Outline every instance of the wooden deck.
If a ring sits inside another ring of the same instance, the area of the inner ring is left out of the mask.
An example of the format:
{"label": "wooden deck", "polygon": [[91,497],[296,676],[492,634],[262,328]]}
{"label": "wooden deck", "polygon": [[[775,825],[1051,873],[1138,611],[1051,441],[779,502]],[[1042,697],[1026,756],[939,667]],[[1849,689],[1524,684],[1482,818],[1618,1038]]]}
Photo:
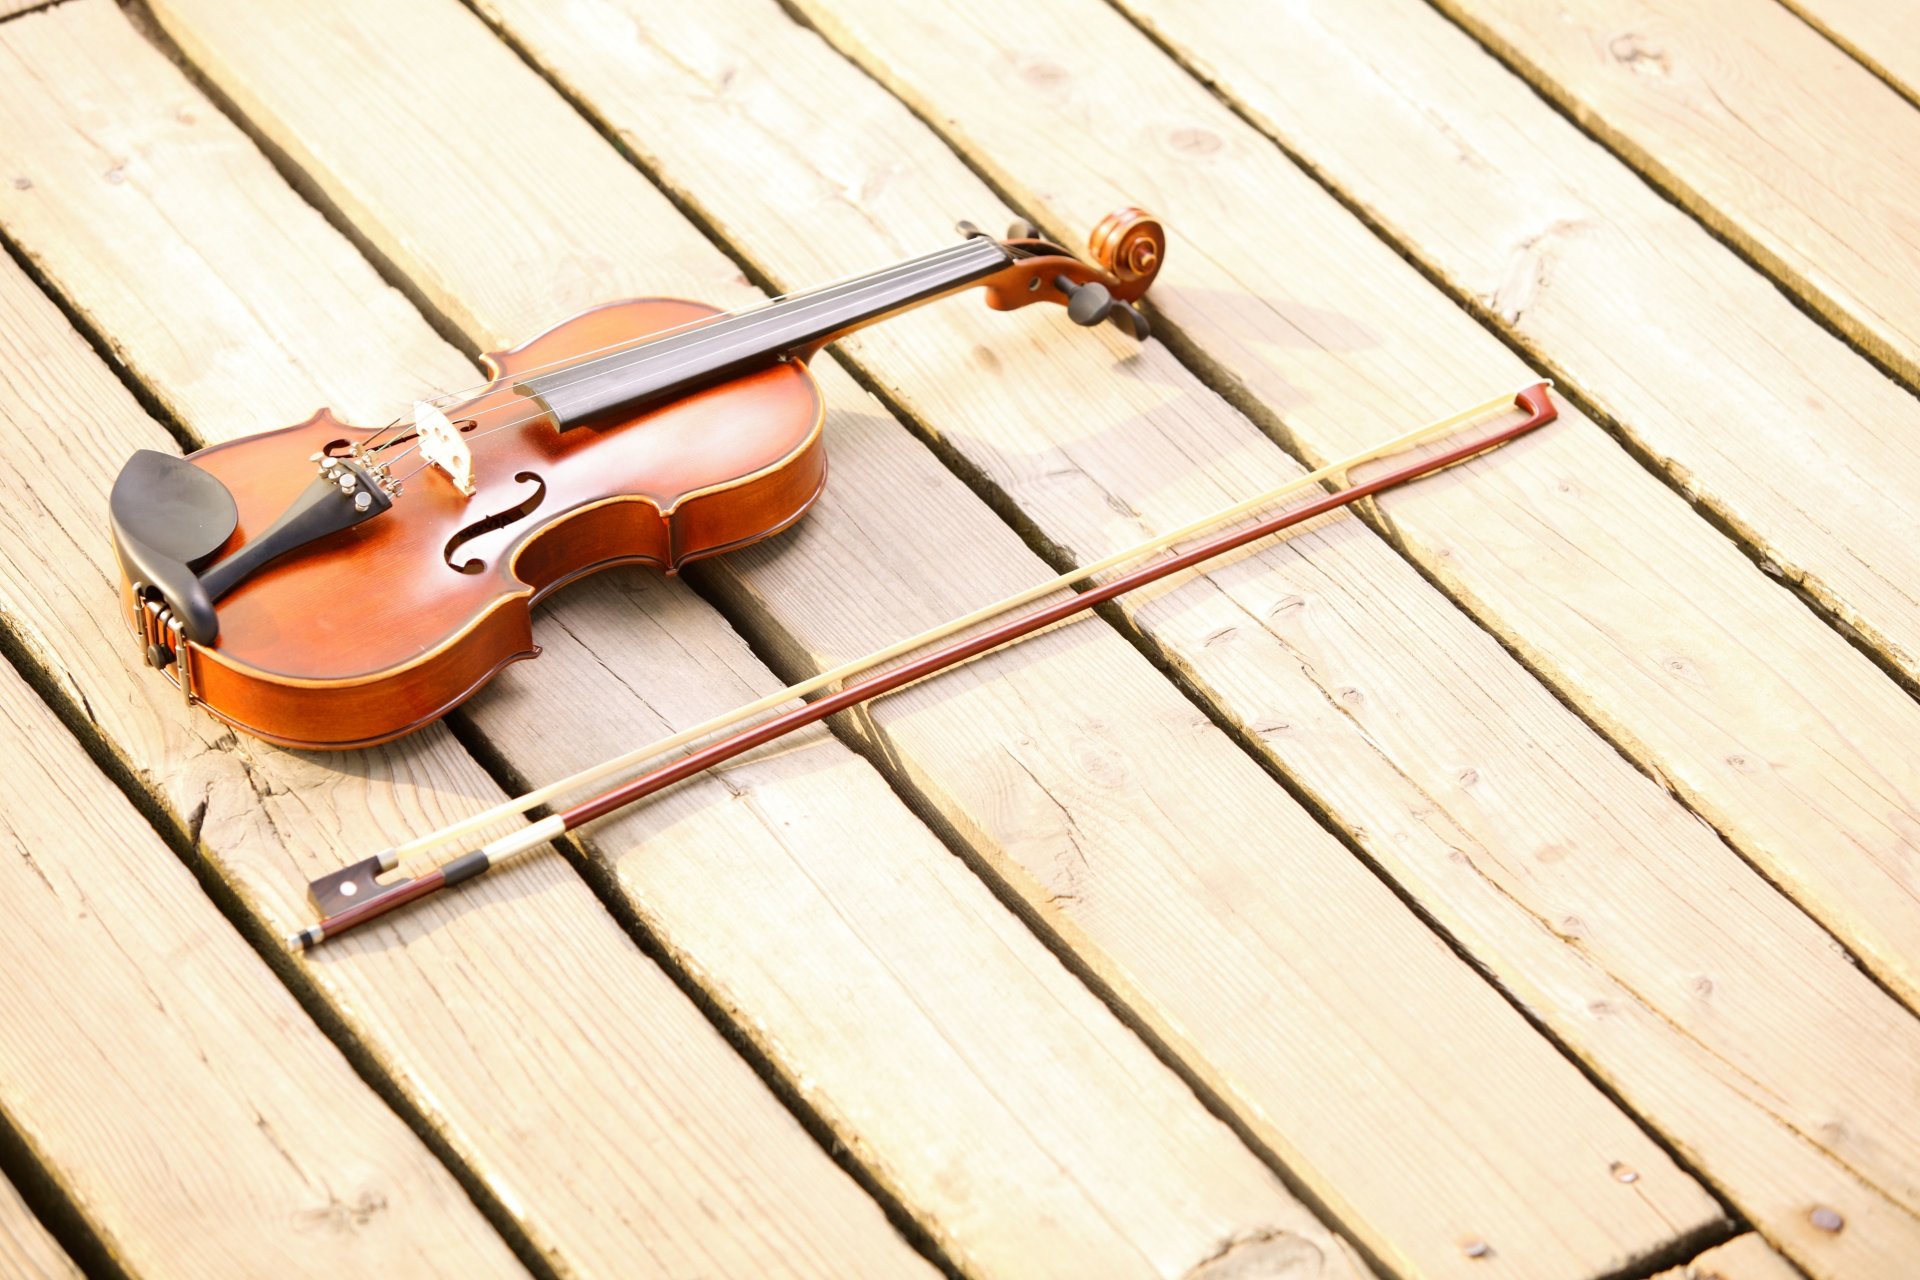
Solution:
{"label": "wooden deck", "polygon": [[[328,0],[0,0],[0,752],[0,1276],[1137,1277],[1453,1280],[1904,1280],[1920,1273],[1920,36],[1913,14],[1872,0],[1268,0]],[[129,452],[219,442],[332,408],[361,423],[477,379],[476,358],[608,298],[666,293],[734,306],[940,245],[956,221],[1030,218],[1068,242],[1127,202],[1161,214],[1172,238],[1148,346],[954,300],[858,335],[820,361],[834,478],[793,532],[670,581],[636,568],[572,585],[535,617],[542,653],[431,730],[352,756],[285,752],[231,734],[145,670],[116,617],[105,491]],[[1558,379],[1563,419],[1500,453],[874,705],[320,951],[289,958],[277,940],[309,919],[308,878],[1114,550],[1386,435],[1529,380]]]}

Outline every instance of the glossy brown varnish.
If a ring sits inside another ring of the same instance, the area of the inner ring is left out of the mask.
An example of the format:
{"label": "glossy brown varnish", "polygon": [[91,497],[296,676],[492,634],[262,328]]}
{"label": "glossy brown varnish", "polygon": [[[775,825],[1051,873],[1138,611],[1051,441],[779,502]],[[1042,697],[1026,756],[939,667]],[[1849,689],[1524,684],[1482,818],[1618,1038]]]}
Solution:
{"label": "glossy brown varnish", "polygon": [[[224,721],[259,737],[298,748],[373,746],[422,726],[463,701],[508,663],[536,655],[529,610],[544,593],[600,567],[641,560],[672,572],[689,561],[750,544],[790,525],[814,502],[824,484],[823,404],[805,360],[837,334],[774,365],[607,426],[559,431],[509,385],[522,375],[720,314],[703,304],[669,298],[612,303],[568,320],[520,347],[485,357],[492,386],[446,415],[457,423],[470,419],[476,493],[463,496],[446,476],[411,454],[394,465],[405,486],[390,511],[273,563],[219,601],[220,633],[213,645],[182,644],[167,677],[177,683],[184,667],[193,696]],[[1090,235],[1088,263],[1041,239],[1008,243],[1019,250],[1001,271],[946,292],[980,285],[995,310],[1069,301],[1072,286],[1096,282],[1127,303],[1145,294],[1165,259],[1165,231],[1152,216],[1128,206],[1105,218]],[[324,409],[306,423],[202,450],[192,460],[227,483],[238,505],[239,526],[224,555],[270,524],[312,478],[314,452],[341,449],[378,433],[341,424]],[[454,536],[497,513],[499,523],[449,549]],[[123,607],[135,618],[131,589],[123,581]],[[537,494],[538,506],[514,513]]]}
{"label": "glossy brown varnish", "polygon": [[[183,645],[195,696],[216,715],[247,732],[285,745],[330,748],[370,745],[414,730],[456,706],[509,662],[535,656],[529,609],[545,593],[596,568],[646,561],[666,570],[767,537],[796,520],[816,498],[825,479],[821,397],[805,364],[787,362],[680,399],[615,425],[558,431],[546,420],[516,422],[535,410],[507,388],[513,378],[537,367],[717,314],[702,304],[665,298],[614,303],[577,316],[518,348],[486,357],[494,385],[447,416],[478,423],[466,436],[474,457],[475,494],[468,498],[434,467],[410,476],[390,512],[275,562],[219,602],[221,633],[212,646]],[[312,476],[311,453],[374,434],[339,422],[325,409],[304,424],[203,449],[192,460],[225,481],[239,505],[239,528],[224,555],[273,521]],[[481,570],[468,574],[448,564],[447,543],[474,522],[522,503],[545,485],[540,504],[515,521],[465,542],[451,555],[455,565],[477,558]],[[396,476],[420,465],[417,452],[395,464]]]}

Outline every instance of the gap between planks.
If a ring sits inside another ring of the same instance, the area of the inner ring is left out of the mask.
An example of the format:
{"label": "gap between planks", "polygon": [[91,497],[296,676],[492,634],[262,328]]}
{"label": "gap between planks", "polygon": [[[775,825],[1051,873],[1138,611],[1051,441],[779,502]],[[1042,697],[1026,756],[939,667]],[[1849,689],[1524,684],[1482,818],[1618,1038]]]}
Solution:
{"label": "gap between planks", "polygon": [[[1715,490],[1676,452],[1663,458],[1658,439],[1645,438],[1633,427],[1633,405],[1617,404],[1588,387],[1551,340],[1525,336],[1495,310],[1495,297],[1472,290],[1426,247],[1417,229],[1398,226],[1362,198],[1325,159],[1325,146],[1310,150],[1238,91],[1246,79],[1211,70],[1173,28],[1182,20],[1159,11],[1151,0],[1107,0],[1110,6],[1241,120],[1264,136],[1374,235],[1400,252],[1435,288],[1444,293],[1519,357],[1556,381],[1556,392],[1606,431],[1652,476],[1658,479],[1746,555],[1757,568],[1790,589],[1806,607],[1910,694],[1920,698],[1920,670],[1902,662],[1898,646],[1882,631],[1862,628],[1873,609],[1862,610],[1834,590],[1807,580],[1817,572],[1770,540],[1767,524],[1746,518],[1737,500]],[[1768,278],[1779,301],[1872,367],[1871,376],[1899,381],[1894,371],[1796,294]],[[1751,258],[1712,227],[1700,223],[1669,193],[1651,186],[1642,188],[1677,211],[1695,229],[1732,253],[1744,270],[1760,271]],[[1542,111],[1567,119],[1558,103],[1533,95]],[[1703,378],[1699,391],[1711,397],[1714,388]],[[1494,74],[1511,74],[1496,61]],[[1167,21],[1167,31],[1156,25],[1155,16]],[[1901,385],[1899,396],[1912,399]]]}
{"label": "gap between planks", "polygon": [[[1912,209],[1911,173],[1890,159],[1920,143],[1920,126],[1909,91],[1826,35],[1805,13],[1836,0],[1716,0],[1667,8],[1634,0],[1592,0],[1560,7],[1551,24],[1521,0],[1425,0],[1603,147],[1910,391],[1920,392],[1920,305],[1898,285],[1920,261],[1913,239],[1889,224]],[[1787,64],[1804,73],[1809,85],[1778,71]],[[1733,134],[1718,132],[1725,119],[1738,125]],[[1834,178],[1851,185],[1844,199]]]}
{"label": "gap between planks", "polygon": [[[1231,1170],[1237,1176],[1247,1176],[1239,1171],[1251,1171],[1258,1168],[1250,1156],[1243,1159],[1236,1159],[1236,1148],[1231,1147],[1231,1140],[1225,1140],[1225,1134],[1220,1135],[1228,1150],[1217,1151],[1209,1161],[1216,1173],[1224,1179]],[[1137,1093],[1148,1084],[1152,1084],[1152,1088],[1148,1088],[1143,1096],[1148,1099],[1154,1097],[1154,1090],[1164,1090],[1165,1086],[1164,1082],[1158,1082],[1158,1077],[1151,1070],[1140,1079],[1135,1081],[1133,1087]],[[540,674],[541,679],[555,679],[562,676],[568,669],[565,664],[559,664],[559,654],[549,654],[547,661],[547,670]],[[1106,1045],[1106,1053],[1112,1057],[1122,1057],[1127,1061],[1133,1061],[1126,1038],[1117,1038],[1116,1043]],[[1054,994],[1055,1003],[1070,1007],[1075,1007],[1071,1002],[1078,999],[1069,984]],[[1113,1129],[1116,1116],[1109,1110],[1103,1125]],[[1077,1078],[1082,1089],[1086,1081],[1098,1077],[1098,1073],[1092,1073],[1092,1078],[1085,1074]],[[582,615],[579,610],[572,610],[568,616],[578,624]],[[114,330],[126,338],[132,337],[124,326],[118,326]],[[496,694],[494,699],[490,702],[490,706],[503,706],[503,699]],[[1262,1188],[1268,1184],[1262,1172],[1260,1178],[1253,1182]],[[603,587],[599,593],[599,597],[607,597],[611,591],[611,587]],[[1104,1023],[1100,1023],[1100,1019],[1088,1019],[1097,1026],[1104,1027]],[[948,860],[942,853],[940,859],[935,861],[942,865]],[[1199,1126],[1208,1132],[1212,1132],[1212,1125]],[[654,591],[664,591],[664,587],[648,587]],[[1040,970],[1050,974],[1050,970],[1041,964]],[[602,831],[597,831],[594,839],[601,839]],[[190,396],[190,387],[181,394]],[[580,743],[574,743],[571,748],[581,748]],[[227,391],[228,395],[236,395],[237,391]],[[1172,1112],[1167,1109],[1170,1125]],[[1008,942],[1013,943],[1015,938],[1008,938]],[[1219,1186],[1214,1187],[1215,1192],[1219,1192]],[[553,743],[553,747],[559,747],[559,743]],[[1133,1050],[1139,1050],[1139,1046],[1133,1046]],[[1119,1107],[1119,1111],[1125,1111],[1125,1107]],[[1116,1130],[1116,1132],[1125,1132],[1125,1130]],[[270,395],[264,399],[272,399]],[[1081,992],[1081,996],[1085,996],[1085,992]],[[1140,1050],[1140,1054],[1144,1054],[1144,1050]],[[1185,1098],[1185,1094],[1181,1094],[1181,1098]],[[1184,1102],[1178,1105],[1188,1105]]]}

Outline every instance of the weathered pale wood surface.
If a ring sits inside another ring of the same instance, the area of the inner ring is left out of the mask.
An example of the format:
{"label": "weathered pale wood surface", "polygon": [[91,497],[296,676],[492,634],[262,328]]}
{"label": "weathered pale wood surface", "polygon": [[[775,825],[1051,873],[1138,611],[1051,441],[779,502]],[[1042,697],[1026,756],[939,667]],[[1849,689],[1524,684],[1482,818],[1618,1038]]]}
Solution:
{"label": "weathered pale wood surface", "polygon": [[[572,870],[552,856],[532,858],[363,937],[345,939],[306,961],[307,974],[373,1061],[498,1201],[552,1266],[565,1274],[917,1274],[928,1270],[870,1200],[829,1158],[677,987],[622,931]],[[137,664],[114,607],[115,573],[99,524],[110,479],[131,450],[172,446],[51,305],[14,275],[21,320],[0,327],[0,367],[25,379],[8,385],[16,429],[3,497],[14,523],[0,527],[0,590],[16,645],[54,682],[274,937],[311,918],[303,884],[312,875],[500,798],[498,789],[442,728],[375,751],[315,758],[238,741]],[[245,220],[259,252],[317,253],[313,281],[358,281],[341,310],[367,326],[418,320],[226,124],[203,116],[188,126],[176,109],[203,101],[104,4],[71,4],[0,27],[0,43],[15,51],[26,41],[51,86],[99,83],[98,58],[157,113],[211,152],[234,186],[187,192],[184,218]],[[90,112],[81,141],[123,161],[65,169],[41,158],[40,186],[1,185],[14,217],[25,198],[54,199],[76,172],[120,200],[127,233],[155,218],[169,178],[143,162],[140,139],[155,123]],[[308,325],[324,333],[325,294],[272,294],[289,343]],[[443,345],[416,376],[464,379],[465,362]],[[261,404],[272,422],[308,412]],[[242,329],[250,337],[275,326],[256,315]],[[234,431],[261,426],[228,409]],[[203,331],[202,351],[219,349],[221,336]],[[160,296],[115,283],[119,295]]]}
{"label": "weathered pale wood surface", "polygon": [[[336,945],[310,966],[322,992],[377,1062],[501,1199],[556,1267],[571,1275],[710,1268],[822,1274],[912,1275],[919,1261],[669,981],[637,952],[560,860],[546,857],[509,872],[444,912],[418,911],[394,934]],[[73,423],[56,456],[25,450],[35,483],[10,474],[5,501],[35,516],[5,531],[0,586],[17,640],[54,679],[275,935],[310,917],[303,881],[400,833],[423,831],[500,796],[443,731],[345,764],[243,745],[152,683],[114,619],[110,560],[96,533],[109,479],[129,451],[169,444],[43,298],[33,328],[9,328],[0,356],[49,380],[7,408],[30,423]],[[72,549],[49,584],[48,548]]]}
{"label": "weathered pale wood surface", "polygon": [[[1517,1268],[1585,1273],[1713,1216],[1657,1155],[1641,1199],[1581,1192],[1584,1177],[1611,1192],[1601,1148],[1648,1147],[1456,964],[1271,783],[1109,631],[1097,629],[1012,654],[987,677],[929,690],[919,732],[889,739],[896,766],[941,812],[1193,1066],[1319,1189],[1328,1187],[1386,1255],[1418,1257],[1427,1274],[1469,1268],[1458,1237],[1502,1209],[1467,1185],[1522,1164],[1540,1170],[1540,1185],[1566,1188],[1563,1214],[1532,1209],[1500,1225]],[[176,3],[159,12],[191,55],[425,293],[483,344],[499,344],[572,306],[626,291],[700,292],[724,302],[748,298],[739,285],[714,286],[725,262],[574,117],[574,145],[561,146],[558,100],[457,7],[419,8],[406,26],[386,25],[392,67],[373,63],[330,28],[363,24],[359,10],[334,11],[308,29],[266,24],[224,7]],[[883,517],[844,533],[837,560],[817,539],[838,529],[839,488],[773,556],[782,564],[827,565],[812,590],[766,592],[786,607],[838,612],[843,595],[908,590],[890,606],[901,630],[992,596],[1045,572],[949,476],[870,407],[856,418],[888,425],[897,469],[880,488],[899,497]],[[445,77],[433,86],[469,126],[457,138],[372,94],[365,125],[318,113],[275,79],[290,64],[337,84],[381,83],[400,68],[428,61]],[[429,226],[435,183],[475,185],[502,161],[482,142],[509,129],[539,128],[544,146],[510,158],[521,191],[450,227]],[[1237,845],[1251,827],[1292,848],[1301,876],[1292,885],[1250,876]],[[1359,1092],[1330,1064],[1369,1054],[1396,1063],[1406,1089]],[[939,574],[921,543],[905,561],[888,548],[916,521],[970,553]],[[1121,762],[1163,755],[1169,725],[1181,731],[1181,766],[1146,780]],[[1360,1131],[1393,1132],[1405,1166],[1385,1170],[1352,1140]],[[1432,1117],[1444,1107],[1452,1127],[1470,1109],[1478,1137],[1470,1164]],[[1446,1007],[1459,1038],[1436,1041],[1419,1002]],[[844,377],[827,369],[830,402],[852,408],[863,401]],[[539,245],[555,265],[503,268],[521,244]],[[1071,690],[1101,690],[1093,713]],[[456,155],[471,156],[469,173],[450,172]],[[1364,968],[1371,984],[1356,992],[1351,974]],[[841,475],[858,447],[839,451]]]}
{"label": "weathered pale wood surface", "polygon": [[0,1177],[0,1272],[24,1280],[77,1280],[81,1273],[26,1205],[10,1182]]}
{"label": "weathered pale wood surface", "polygon": [[[208,900],[192,876],[12,668],[0,669],[0,744],[14,801],[1,814],[0,1026],[0,1109],[118,1263],[140,1276],[204,1277],[320,1270],[512,1275],[521,1269],[444,1168],[359,1078]],[[30,313],[46,305],[8,263],[0,273],[0,324],[15,335],[73,343]],[[0,1211],[0,1275],[17,1276],[41,1249]],[[9,434],[35,431],[9,393],[0,399],[0,418]],[[34,376],[35,365],[14,365],[7,377]],[[8,354],[46,355],[31,345]]]}
{"label": "weathered pale wood surface", "polygon": [[[904,1200],[950,1255],[977,1274],[1179,1274],[1228,1249],[1240,1265],[1291,1260],[1321,1276],[1360,1275],[1345,1247],[1296,1206],[1259,1162],[904,809],[870,766],[824,735],[689,788],[594,836],[609,855],[626,855],[631,905],[738,1026],[773,1058],[866,1169]],[[369,400],[377,390],[350,361],[331,367],[321,324],[302,340],[303,312],[278,300],[272,257],[332,260],[339,237],[322,226],[250,234],[248,222],[289,195],[237,134],[149,50],[113,49],[111,9],[83,0],[68,23],[86,46],[111,50],[101,67],[50,57],[65,73],[33,117],[42,207],[9,223],[74,305],[103,331],[117,334],[132,372],[166,404],[223,423],[246,411],[274,421],[339,393]],[[637,570],[614,583],[579,584],[542,615],[543,658],[484,699],[477,722],[501,758],[544,779],[732,706],[775,685],[714,613],[683,587]],[[431,347],[424,322],[397,310],[367,325],[378,286],[337,271],[310,275],[304,293],[317,310],[363,317],[355,343]],[[166,336],[198,314],[220,314],[227,287],[247,315],[199,337],[235,354],[224,382],[202,378],[192,352]],[[99,143],[66,126],[84,119],[94,140],[108,128],[137,155],[137,206],[95,179]],[[226,284],[166,264],[217,261]],[[390,376],[385,395],[402,402],[409,385]]]}
{"label": "weathered pale wood surface", "polygon": [[[1920,896],[1913,889],[1913,832],[1920,829],[1920,756],[1886,752],[1885,743],[1920,741],[1920,710],[1882,672],[1778,586],[1580,414],[1567,408],[1558,423],[1483,467],[1386,496],[1379,510],[1402,550],[1595,723],[1769,873],[1909,999],[1920,998]],[[1084,227],[1126,199],[1157,209],[1180,233],[1154,297],[1189,357],[1315,461],[1342,455],[1381,435],[1381,424],[1416,422],[1530,376],[1514,356],[1112,10],[1094,0],[1064,0],[1032,13],[1010,0],[898,7],[871,0],[797,0],[843,45],[968,149],[969,155],[1022,202],[1062,227]]]}
{"label": "weathered pale wood surface", "polygon": [[1920,402],[1849,349],[1711,235],[1553,109],[1424,0],[1374,0],[1338,5],[1268,3],[1255,23],[1235,0],[1128,0],[1125,7],[1448,285],[1450,292],[1503,331],[1600,411],[1763,559],[1915,680],[1920,672]]}
{"label": "weathered pale wood surface", "polygon": [[[1910,1186],[1920,1174],[1919,1131],[1872,1154],[1840,1134],[1807,1141],[1836,1107],[1877,1115],[1866,1127],[1907,1124],[1917,1029],[1909,1014],[1862,979],[1816,927],[1582,724],[1375,538],[1350,524],[1253,558],[1130,613],[1165,653],[1594,1066],[1770,1231],[1809,1234],[1808,1203],[1833,1193],[1895,1240],[1919,1246],[1904,1193],[1888,1197],[1872,1185]],[[980,182],[880,88],[763,0],[714,0],[698,10],[636,0],[552,9],[516,0],[491,0],[488,11],[740,254],[782,288],[845,274],[865,259],[921,249],[956,208],[984,224],[1007,215]],[[1043,315],[1009,317],[947,305],[878,328],[847,344],[852,358],[1014,504],[1042,538],[1084,561],[1279,480],[1291,464],[1156,346],[1132,353]],[[838,451],[835,514],[856,502],[935,565],[950,521],[889,516],[900,474],[868,465],[884,433],[862,422],[859,448]],[[842,594],[832,620],[790,641],[808,663],[838,661],[889,633],[893,596],[867,603]],[[739,593],[763,614],[820,588],[804,568],[830,556],[815,545],[763,567],[751,552]],[[1713,901],[1720,928],[1698,927],[1701,901]],[[830,118],[811,115],[808,104],[831,101]],[[1017,393],[1044,384],[1060,396]],[[897,735],[884,708],[877,729]]]}
{"label": "weathered pale wood surface", "polygon": [[1782,0],[1787,6],[1920,107],[1920,23],[1910,5],[1879,0]]}
{"label": "weathered pale wood surface", "polygon": [[1654,1280],[1799,1280],[1800,1273],[1767,1246],[1766,1242],[1757,1235],[1745,1234],[1701,1254],[1689,1263],[1660,1273]]}
{"label": "weathered pale wood surface", "polygon": [[[1920,186],[1911,159],[1920,152],[1920,111],[1776,0],[1570,0],[1547,6],[1528,0],[1435,0],[1439,5],[1621,156],[1798,294],[1842,332],[1920,388],[1920,215]],[[1905,3],[1882,6],[1909,25],[1915,20]]]}
{"label": "weathered pale wood surface", "polygon": [[[1227,1128],[1201,1112],[1190,1090],[1051,956],[961,861],[936,844],[866,763],[821,731],[767,759],[729,766],[717,777],[592,828],[588,845],[613,868],[628,899],[670,951],[794,1075],[797,1087],[859,1160],[910,1206],[951,1257],[974,1276],[1211,1275],[1207,1267],[1331,1278],[1369,1275],[1349,1247],[1298,1207]],[[492,738],[550,773],[586,767],[632,741],[666,735],[780,686],[714,613],[650,571],[635,568],[551,608],[540,666],[504,675],[499,693],[479,700],[471,718]],[[637,687],[646,701],[597,733],[578,730],[632,700]],[[546,666],[562,652],[585,660]]]}

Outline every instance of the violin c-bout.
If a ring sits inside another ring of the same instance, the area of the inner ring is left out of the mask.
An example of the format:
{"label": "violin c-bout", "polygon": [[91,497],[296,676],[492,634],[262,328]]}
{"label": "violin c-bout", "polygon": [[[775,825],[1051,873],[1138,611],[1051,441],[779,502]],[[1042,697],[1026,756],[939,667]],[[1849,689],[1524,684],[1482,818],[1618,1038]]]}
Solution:
{"label": "violin c-bout", "polygon": [[489,382],[473,391],[424,402],[381,429],[347,426],[325,409],[306,422],[178,456],[143,450],[123,468],[110,497],[110,524],[123,578],[122,602],[145,660],[223,722],[272,742],[309,749],[368,746],[422,727],[466,699],[509,663],[536,655],[530,607],[548,592],[601,567],[640,560],[667,570],[759,541],[800,519],[826,482],[822,398],[807,363],[825,344],[866,325],[965,288],[980,287],[994,309],[1059,302],[1080,325],[1110,322],[1145,340],[1148,321],[1135,307],[1165,258],[1161,225],[1137,209],[1123,209],[1096,227],[1084,260],[1017,223],[1002,240],[964,224],[959,244],[890,267],[731,314],[686,300],[651,298],[608,303],[567,320],[519,347],[483,357]]}

